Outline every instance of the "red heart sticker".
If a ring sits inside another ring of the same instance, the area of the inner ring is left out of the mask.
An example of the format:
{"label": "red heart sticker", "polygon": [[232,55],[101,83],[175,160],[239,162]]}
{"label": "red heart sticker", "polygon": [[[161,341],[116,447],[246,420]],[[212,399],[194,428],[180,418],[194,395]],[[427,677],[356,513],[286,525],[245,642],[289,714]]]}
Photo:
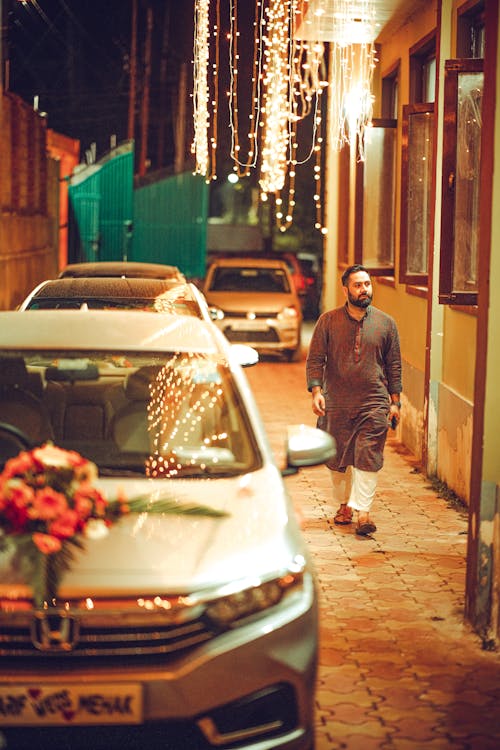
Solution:
{"label": "red heart sticker", "polygon": [[63,714],[63,718],[67,721],[69,722],[72,721],[75,715],[75,712],[73,711],[64,711]]}
{"label": "red heart sticker", "polygon": [[42,690],[33,688],[28,690],[29,695],[31,699],[36,700],[40,697]]}

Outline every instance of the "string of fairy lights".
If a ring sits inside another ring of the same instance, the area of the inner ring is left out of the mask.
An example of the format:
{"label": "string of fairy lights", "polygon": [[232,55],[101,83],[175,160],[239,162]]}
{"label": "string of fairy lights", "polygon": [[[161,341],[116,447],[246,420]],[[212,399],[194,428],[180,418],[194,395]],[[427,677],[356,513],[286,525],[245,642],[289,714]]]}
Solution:
{"label": "string of fairy lights", "polygon": [[[326,235],[322,202],[323,161],[326,130],[322,119],[322,93],[329,88],[327,143],[339,150],[346,143],[357,146],[359,159],[364,159],[364,130],[371,125],[373,97],[372,83],[375,64],[373,0],[255,0],[251,70],[251,95],[247,126],[243,125],[240,111],[241,39],[239,0],[226,0],[229,16],[225,25],[228,52],[229,84],[226,94],[231,138],[230,154],[237,177],[248,177],[253,169],[259,170],[260,201],[274,200],[275,222],[280,231],[285,232],[293,222],[297,168],[313,158],[315,218],[315,228]],[[192,150],[195,157],[195,173],[203,175],[208,182],[217,179],[217,122],[219,110],[219,67],[221,63],[221,0],[195,0],[193,63],[194,78],[193,101],[194,136]],[[309,141],[304,143],[298,125],[310,117],[313,126],[304,130]],[[330,75],[326,77],[326,47],[323,40],[330,41]],[[300,34],[296,29],[309,29],[313,31]],[[247,146],[243,147],[245,129]]]}
{"label": "string of fairy lights", "polygon": [[210,453],[210,448],[227,444],[228,434],[221,425],[221,415],[224,410],[224,394],[217,371],[217,363],[208,356],[178,353],[170,359],[169,363],[160,368],[149,386],[150,398],[147,405],[148,419],[148,429],[151,453],[146,462],[146,476],[167,478],[178,476],[181,471],[191,465],[198,465],[203,470],[209,464],[217,461]]}

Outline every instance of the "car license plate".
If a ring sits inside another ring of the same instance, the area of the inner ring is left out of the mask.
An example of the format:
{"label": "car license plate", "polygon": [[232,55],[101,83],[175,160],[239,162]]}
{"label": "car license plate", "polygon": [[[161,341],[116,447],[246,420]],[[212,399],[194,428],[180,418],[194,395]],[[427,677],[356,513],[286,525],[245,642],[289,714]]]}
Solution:
{"label": "car license plate", "polygon": [[81,683],[77,685],[45,685],[25,687],[4,685],[0,685],[0,726],[44,726],[67,725],[113,724],[141,724],[143,715],[142,688],[141,684],[122,684],[110,685]]}
{"label": "car license plate", "polygon": [[237,331],[267,331],[269,327],[265,320],[259,320],[243,319],[245,320],[233,321],[231,323],[231,329]]}

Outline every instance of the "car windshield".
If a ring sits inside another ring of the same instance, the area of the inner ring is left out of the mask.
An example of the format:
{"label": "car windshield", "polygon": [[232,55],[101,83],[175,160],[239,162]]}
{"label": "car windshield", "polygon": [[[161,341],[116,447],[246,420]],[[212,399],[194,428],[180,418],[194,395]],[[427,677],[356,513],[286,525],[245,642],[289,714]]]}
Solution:
{"label": "car windshield", "polygon": [[220,267],[215,270],[209,290],[216,292],[243,292],[241,291],[261,292],[288,293],[290,290],[287,278],[282,268],[233,267]]}
{"label": "car windshield", "polygon": [[237,475],[254,470],[261,465],[261,456],[245,409],[227,364],[207,355],[196,353],[146,354],[135,352],[72,352],[55,350],[11,352],[0,356],[0,465],[23,449],[51,441],[62,448],[75,450],[98,465],[100,476],[139,475],[154,477],[196,477]]}
{"label": "car windshield", "polygon": [[68,298],[52,297],[34,298],[27,307],[28,310],[73,309],[101,309],[105,310],[124,309],[149,311],[202,317],[198,304],[193,300],[179,297],[172,299],[161,296],[155,298],[112,298],[108,297],[96,298]]}

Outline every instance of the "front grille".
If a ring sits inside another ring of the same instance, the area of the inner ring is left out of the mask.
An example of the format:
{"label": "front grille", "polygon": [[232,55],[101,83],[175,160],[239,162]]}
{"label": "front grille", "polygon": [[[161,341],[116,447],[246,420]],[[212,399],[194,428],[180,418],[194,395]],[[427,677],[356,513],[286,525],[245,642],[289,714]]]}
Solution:
{"label": "front grille", "polygon": [[[251,319],[276,319],[277,315],[277,311],[272,311],[270,312],[252,312],[253,318]],[[248,317],[248,312],[243,312],[223,310],[225,316],[229,318],[234,318],[243,319]]]}
{"label": "front grille", "polygon": [[[180,624],[145,613],[139,617],[127,618],[121,613],[111,613],[107,615],[101,611],[94,618],[91,613],[69,612],[72,628],[57,630],[57,612],[50,615],[50,622],[25,613],[21,616],[0,615],[0,657],[11,657],[48,659],[63,655],[65,659],[73,657],[143,657],[153,655],[177,655],[213,638],[217,634],[200,617]],[[67,618],[68,613],[63,613],[60,619]]]}

